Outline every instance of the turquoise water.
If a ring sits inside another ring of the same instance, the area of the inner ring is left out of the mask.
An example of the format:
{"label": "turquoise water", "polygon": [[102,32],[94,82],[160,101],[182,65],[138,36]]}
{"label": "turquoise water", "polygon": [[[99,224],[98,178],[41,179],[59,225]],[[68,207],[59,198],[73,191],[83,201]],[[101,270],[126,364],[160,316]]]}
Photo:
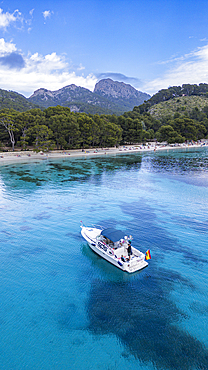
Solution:
{"label": "turquoise water", "polygon": [[[1,165],[0,170],[0,332],[0,368],[14,370],[55,369],[101,369],[112,370],[121,369],[140,370],[166,369],[171,370],[208,369],[208,269],[207,265],[208,217],[208,148],[161,152],[97,157],[81,159],[43,160],[26,163]],[[124,273],[92,252],[80,235],[80,220],[87,226],[96,225],[115,227],[133,235],[134,245],[144,252],[150,248],[152,256],[148,268],[139,273],[131,274]]]}

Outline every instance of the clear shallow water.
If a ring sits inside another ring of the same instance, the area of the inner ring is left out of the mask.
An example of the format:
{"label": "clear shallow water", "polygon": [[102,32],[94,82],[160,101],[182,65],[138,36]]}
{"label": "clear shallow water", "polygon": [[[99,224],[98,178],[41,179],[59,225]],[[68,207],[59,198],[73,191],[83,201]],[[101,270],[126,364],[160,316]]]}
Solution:
{"label": "clear shallow water", "polygon": [[[162,152],[79,159],[56,160],[0,166],[0,303],[0,359],[1,369],[84,369],[140,369],[144,370],[161,369],[208,369],[208,270],[207,266],[208,206],[208,149]],[[122,272],[93,253],[80,236],[80,220],[86,225],[99,224],[105,226],[114,226],[132,234],[135,246],[144,251],[151,248],[152,258],[147,270],[131,275]]]}

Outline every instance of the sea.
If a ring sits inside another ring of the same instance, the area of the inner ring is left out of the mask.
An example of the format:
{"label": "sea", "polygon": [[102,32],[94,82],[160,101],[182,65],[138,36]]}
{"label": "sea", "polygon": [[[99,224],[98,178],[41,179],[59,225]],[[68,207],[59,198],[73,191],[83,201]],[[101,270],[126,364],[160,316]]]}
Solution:
{"label": "sea", "polygon": [[[82,158],[41,159],[15,163],[0,163],[0,370],[121,370],[208,370],[208,169],[208,147],[187,148],[149,152],[124,152],[114,155],[87,155]],[[114,227],[133,237],[132,245],[145,253],[150,248],[152,258],[147,268],[139,272],[129,274],[120,270],[92,252],[80,233],[81,222],[86,226]]]}

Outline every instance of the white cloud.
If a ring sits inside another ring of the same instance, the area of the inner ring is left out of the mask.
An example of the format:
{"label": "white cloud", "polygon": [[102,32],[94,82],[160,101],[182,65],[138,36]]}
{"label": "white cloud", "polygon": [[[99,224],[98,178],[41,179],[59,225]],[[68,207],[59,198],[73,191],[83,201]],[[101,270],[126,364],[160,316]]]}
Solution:
{"label": "white cloud", "polygon": [[[69,65],[64,55],[58,55],[54,52],[46,55],[42,55],[38,53],[23,55],[21,51],[17,50],[16,45],[12,42],[6,42],[4,38],[0,38],[0,57],[9,56],[12,54],[13,59],[4,59],[4,63],[0,64],[0,74],[1,88],[16,91],[22,93],[28,97],[36,90],[42,87],[51,90],[56,90],[68,85],[73,84],[93,90],[98,78],[92,74],[85,76],[81,71],[85,69],[82,65],[76,66]],[[146,82],[139,86],[139,90],[152,94],[156,93],[157,91],[170,86],[180,86],[185,83],[208,83],[208,45],[196,49],[192,52],[179,57],[173,57],[170,59],[171,67],[160,77],[151,81]],[[11,68],[12,63],[18,63],[19,69]]]}
{"label": "white cloud", "polygon": [[[54,52],[45,56],[37,53],[31,54],[27,56],[24,56],[24,67],[18,70],[12,69],[5,65],[0,64],[0,74],[1,88],[3,89],[16,91],[28,97],[36,90],[43,87],[49,90],[56,90],[68,85],[73,84],[84,87],[93,91],[97,79],[92,73],[87,76],[81,75],[77,75],[75,71],[69,71],[69,66],[64,56],[59,56]],[[6,43],[4,39],[0,39],[0,55],[11,53],[17,50],[14,43]]]}
{"label": "white cloud", "polygon": [[164,73],[163,77],[158,78],[146,83],[143,87],[143,91],[146,91],[152,94],[164,88],[168,88],[170,86],[180,86],[186,83],[195,84],[204,83],[208,83],[208,45],[197,48],[196,50],[188,54],[176,59],[176,64],[166,72]]}
{"label": "white cloud", "polygon": [[28,71],[32,69],[32,70],[37,72],[38,73],[47,73],[45,74],[52,73],[56,73],[61,72],[67,69],[68,65],[64,57],[60,56],[58,56],[54,51],[53,53],[43,56],[37,53],[34,54],[30,56],[27,60],[27,65]]}
{"label": "white cloud", "polygon": [[0,28],[6,29],[12,22],[17,22],[15,21],[20,20],[21,14],[18,9],[13,12],[14,13],[8,13],[10,12],[3,13],[3,9],[0,8]]}
{"label": "white cloud", "polygon": [[42,13],[45,20],[48,18],[50,18],[52,13],[54,13],[49,10],[47,10]]}
{"label": "white cloud", "polygon": [[16,51],[16,45],[11,42],[5,42],[4,38],[0,38],[0,55],[2,56],[6,54],[11,53],[15,51]]}
{"label": "white cloud", "polygon": [[77,70],[84,70],[86,68],[83,66],[82,65],[80,62],[78,69],[77,67]]}
{"label": "white cloud", "polygon": [[31,25],[32,26],[33,15],[34,9],[34,8],[29,11],[30,18],[28,18],[24,20],[26,25],[27,25],[28,29],[27,27],[27,32],[30,33],[32,29]]}

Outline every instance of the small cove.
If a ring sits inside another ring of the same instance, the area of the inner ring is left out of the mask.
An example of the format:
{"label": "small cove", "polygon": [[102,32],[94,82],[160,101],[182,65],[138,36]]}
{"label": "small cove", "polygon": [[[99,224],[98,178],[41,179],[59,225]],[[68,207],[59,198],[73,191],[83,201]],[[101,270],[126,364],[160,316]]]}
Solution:
{"label": "small cove", "polygon": [[[1,284],[0,289],[1,303],[0,314],[1,370],[48,369],[132,369],[196,370],[208,368],[208,335],[206,330],[208,322],[207,248],[208,220],[208,148],[190,150],[176,150],[168,152],[135,153],[100,157],[59,159],[1,165],[0,170],[0,247],[1,265],[0,272]],[[152,258],[148,268],[140,273],[129,275],[109,264],[91,251],[80,235],[80,220],[86,225],[97,224],[131,231],[134,245],[144,252],[151,248]]]}

